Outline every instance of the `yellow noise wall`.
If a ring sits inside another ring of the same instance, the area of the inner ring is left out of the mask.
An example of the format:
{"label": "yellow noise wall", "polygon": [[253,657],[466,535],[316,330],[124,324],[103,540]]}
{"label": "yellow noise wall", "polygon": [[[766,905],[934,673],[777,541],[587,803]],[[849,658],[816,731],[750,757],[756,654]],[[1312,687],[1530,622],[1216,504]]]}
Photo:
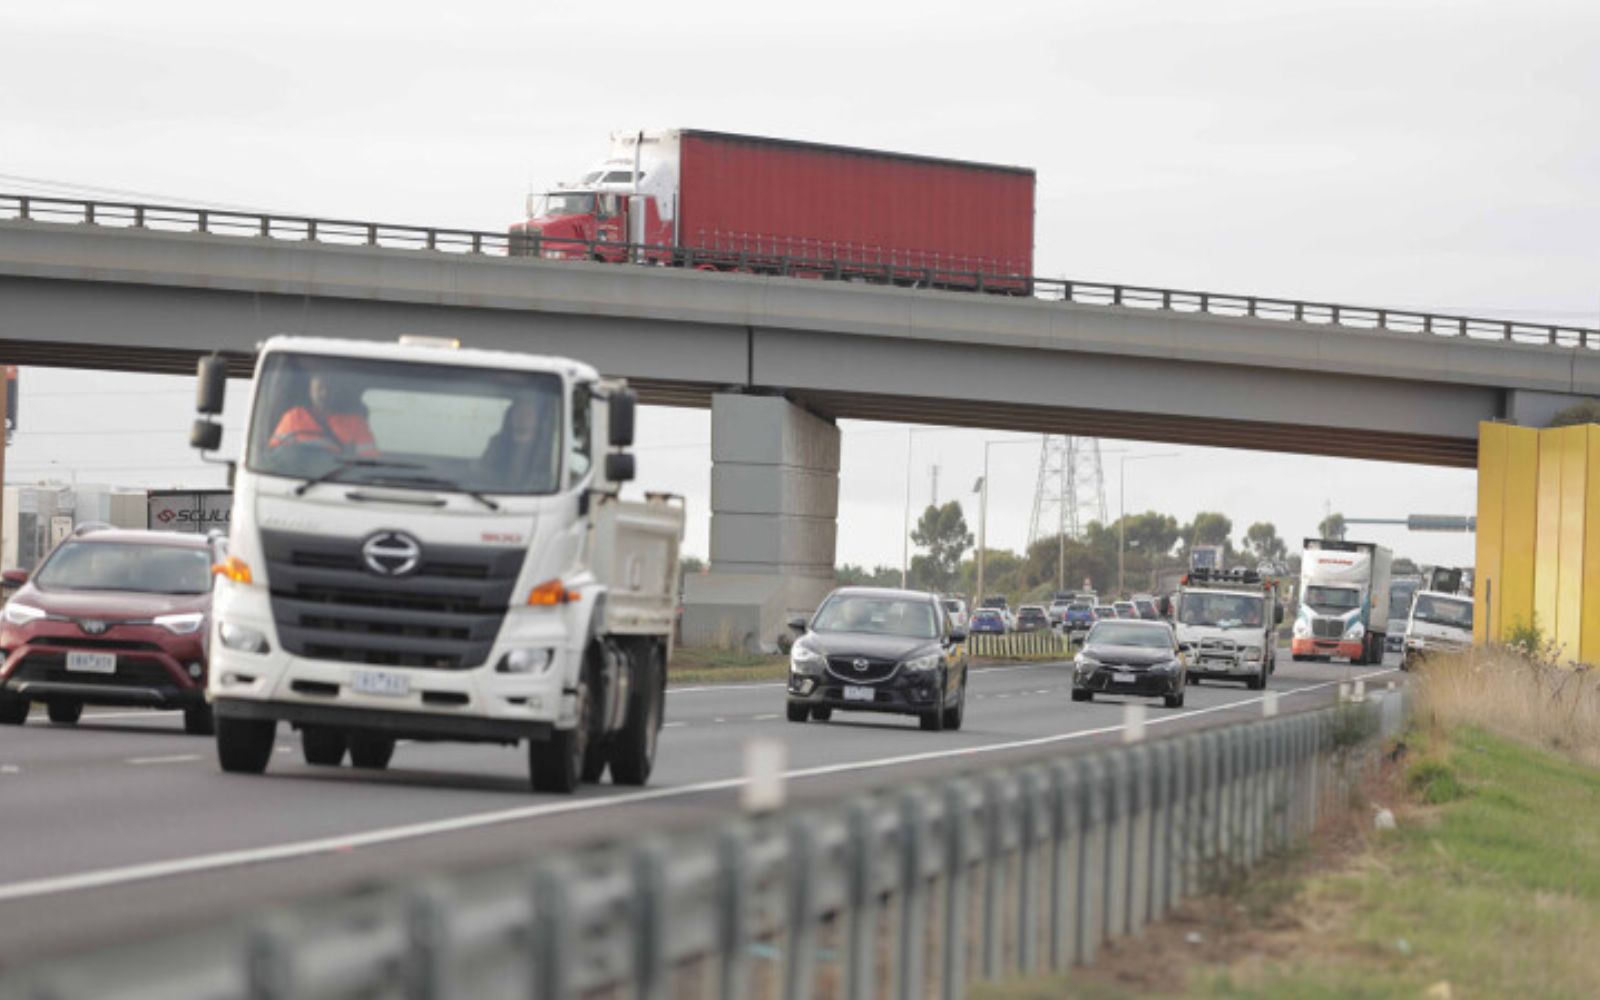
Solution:
{"label": "yellow noise wall", "polygon": [[1480,428],[1475,622],[1478,641],[1502,641],[1517,626],[1533,623],[1561,648],[1563,659],[1600,662],[1600,425],[1537,430],[1500,424],[1481,424]]}

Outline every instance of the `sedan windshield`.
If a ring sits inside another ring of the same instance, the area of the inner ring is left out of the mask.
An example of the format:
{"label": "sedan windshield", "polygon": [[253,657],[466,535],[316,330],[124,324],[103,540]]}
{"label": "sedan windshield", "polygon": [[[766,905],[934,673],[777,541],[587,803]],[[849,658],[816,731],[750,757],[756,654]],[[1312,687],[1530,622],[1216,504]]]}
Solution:
{"label": "sedan windshield", "polygon": [[70,541],[59,546],[34,578],[35,585],[43,590],[88,591],[109,591],[185,595],[205,594],[211,587],[210,554],[204,549],[182,546],[104,542]]}
{"label": "sedan windshield", "polygon": [[[544,494],[556,491],[562,454],[561,381],[555,374],[444,366],[308,354],[277,353],[268,357],[259,374],[248,461],[252,471],[298,479],[507,494]],[[587,442],[580,437],[573,448],[573,462],[587,458]]]}
{"label": "sedan windshield", "polygon": [[1107,621],[1096,624],[1091,630],[1087,639],[1087,644],[1094,645],[1124,646],[1163,649],[1171,649],[1172,639],[1169,629],[1163,625],[1140,625],[1129,623]]}
{"label": "sedan windshield", "polygon": [[936,638],[940,634],[930,601],[908,598],[850,594],[831,597],[819,611],[811,627],[818,632],[844,632],[889,635],[928,639]]}
{"label": "sedan windshield", "polygon": [[1227,628],[1236,627],[1259,627],[1263,621],[1263,599],[1259,597],[1217,593],[1185,593],[1180,599],[1179,622],[1186,625]]}
{"label": "sedan windshield", "polygon": [[1464,629],[1471,629],[1473,625],[1473,603],[1466,600],[1422,595],[1417,597],[1413,615],[1415,620]]}

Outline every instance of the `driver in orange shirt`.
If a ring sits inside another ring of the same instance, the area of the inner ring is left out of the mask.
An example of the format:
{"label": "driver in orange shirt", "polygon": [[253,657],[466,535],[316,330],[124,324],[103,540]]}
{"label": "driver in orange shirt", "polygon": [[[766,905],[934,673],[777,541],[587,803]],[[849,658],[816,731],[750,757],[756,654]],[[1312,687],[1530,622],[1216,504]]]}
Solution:
{"label": "driver in orange shirt", "polygon": [[351,454],[361,457],[373,457],[378,454],[372,432],[364,415],[357,412],[336,412],[336,402],[332,385],[321,375],[312,375],[308,389],[309,406],[297,406],[286,412],[280,420],[269,442],[269,449],[288,444],[311,444],[342,454]]}

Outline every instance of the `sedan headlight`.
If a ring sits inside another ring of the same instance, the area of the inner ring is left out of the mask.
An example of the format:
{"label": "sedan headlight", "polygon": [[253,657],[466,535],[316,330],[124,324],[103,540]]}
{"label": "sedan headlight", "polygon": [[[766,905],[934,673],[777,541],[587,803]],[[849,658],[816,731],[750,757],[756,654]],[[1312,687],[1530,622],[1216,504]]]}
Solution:
{"label": "sedan headlight", "polygon": [[47,617],[47,612],[41,609],[12,600],[4,606],[4,619],[8,624],[21,626]]}
{"label": "sedan headlight", "polygon": [[205,614],[201,612],[193,612],[158,616],[153,619],[153,624],[178,635],[189,635],[199,631],[205,620]]}
{"label": "sedan headlight", "polygon": [[1363,624],[1359,621],[1354,621],[1346,630],[1344,634],[1345,638],[1353,640],[1359,640],[1363,638],[1366,630]]}
{"label": "sedan headlight", "polygon": [[915,673],[934,671],[939,668],[941,660],[940,654],[932,653],[905,661],[903,665],[908,672]]}
{"label": "sedan headlight", "polygon": [[800,674],[818,674],[822,672],[826,664],[826,657],[803,642],[798,642],[791,649],[791,667],[794,672]]}

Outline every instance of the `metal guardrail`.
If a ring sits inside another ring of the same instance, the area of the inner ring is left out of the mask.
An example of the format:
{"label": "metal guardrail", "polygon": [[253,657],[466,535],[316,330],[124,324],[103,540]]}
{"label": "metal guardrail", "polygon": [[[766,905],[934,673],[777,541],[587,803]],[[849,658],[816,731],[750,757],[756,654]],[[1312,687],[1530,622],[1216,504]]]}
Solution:
{"label": "metal guardrail", "polygon": [[646,1000],[682,996],[813,998],[962,997],[970,982],[1086,964],[1109,939],[1134,934],[1187,897],[1228,885],[1262,859],[1307,835],[1327,811],[1347,808],[1352,784],[1377,762],[1378,738],[1398,735],[1404,720],[1404,692],[1390,690],[1363,702],[905,787],[831,807],[744,821],[677,839],[656,838],[453,879],[432,879],[358,899],[304,902],[245,924],[13,973],[0,987],[2,997],[249,1000],[349,996],[449,998],[632,996]]}
{"label": "metal guardrail", "polygon": [[1041,629],[1033,632],[1000,634],[994,633],[970,633],[967,642],[967,652],[973,656],[995,658],[1024,658],[1057,657],[1065,659],[1072,657],[1072,643],[1067,635],[1054,629]]}
{"label": "metal guardrail", "polygon": [[534,236],[519,234],[172,206],[0,194],[0,218],[240,236],[283,240],[508,257],[554,257],[657,265],[1019,295],[1070,303],[1284,321],[1330,326],[1570,348],[1600,348],[1600,329],[1262,296],[1049,278],[1007,273],[1000,269],[970,269],[930,262],[928,255],[863,247],[859,258],[794,256],[778,237],[732,233],[727,240],[712,238],[710,246],[689,247]]}

